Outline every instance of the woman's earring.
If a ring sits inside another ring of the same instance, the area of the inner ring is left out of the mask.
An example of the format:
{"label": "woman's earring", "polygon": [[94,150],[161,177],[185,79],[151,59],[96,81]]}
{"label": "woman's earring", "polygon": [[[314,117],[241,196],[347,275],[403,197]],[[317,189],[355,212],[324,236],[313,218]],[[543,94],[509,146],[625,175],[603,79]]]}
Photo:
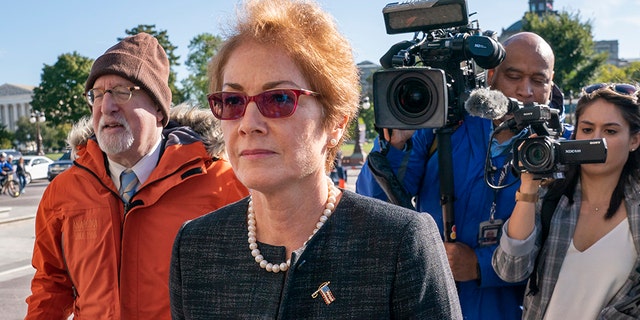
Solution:
{"label": "woman's earring", "polygon": [[336,139],[332,138],[329,143],[330,148],[331,147],[335,147],[338,143],[338,141]]}

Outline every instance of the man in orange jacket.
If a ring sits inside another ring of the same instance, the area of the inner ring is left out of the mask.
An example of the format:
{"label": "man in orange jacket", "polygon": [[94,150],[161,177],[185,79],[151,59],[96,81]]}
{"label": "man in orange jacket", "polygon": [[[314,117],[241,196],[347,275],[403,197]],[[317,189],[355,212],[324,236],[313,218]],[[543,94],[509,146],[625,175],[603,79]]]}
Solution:
{"label": "man in orange jacket", "polygon": [[[77,319],[170,319],[168,284],[171,247],[178,229],[186,221],[240,199],[249,194],[247,189],[238,182],[228,162],[221,157],[225,153],[220,146],[219,131],[211,113],[194,109],[188,113],[208,117],[191,123],[211,131],[203,133],[170,120],[171,92],[168,86],[169,63],[165,52],[154,37],[142,33],[126,38],[108,50],[94,62],[85,87],[87,100],[92,108],[92,125],[87,134],[87,128],[75,128],[71,135],[88,135],[88,140],[75,147],[76,158],[73,166],[54,179],[43,195],[36,217],[36,236],[32,263],[36,271],[32,282],[26,319],[66,319],[71,314]],[[135,173],[131,183],[121,181],[121,173]]]}

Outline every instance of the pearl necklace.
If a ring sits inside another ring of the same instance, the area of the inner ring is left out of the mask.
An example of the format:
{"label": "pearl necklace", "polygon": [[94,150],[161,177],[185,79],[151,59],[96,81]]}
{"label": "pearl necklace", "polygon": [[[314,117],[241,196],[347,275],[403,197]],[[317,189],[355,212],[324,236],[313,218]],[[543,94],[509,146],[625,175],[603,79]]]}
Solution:
{"label": "pearl necklace", "polygon": [[[247,213],[248,219],[248,242],[251,253],[255,260],[260,266],[262,268],[269,272],[277,273],[281,271],[287,271],[292,261],[289,259],[285,262],[278,264],[271,263],[264,259],[258,247],[256,236],[256,228],[255,213],[253,207],[253,202],[250,195]],[[332,181],[328,177],[328,196],[323,213],[320,217],[319,221],[309,237],[303,244],[304,247],[309,240],[313,237],[324,224],[332,214],[335,207],[336,199],[339,190],[334,186]]]}

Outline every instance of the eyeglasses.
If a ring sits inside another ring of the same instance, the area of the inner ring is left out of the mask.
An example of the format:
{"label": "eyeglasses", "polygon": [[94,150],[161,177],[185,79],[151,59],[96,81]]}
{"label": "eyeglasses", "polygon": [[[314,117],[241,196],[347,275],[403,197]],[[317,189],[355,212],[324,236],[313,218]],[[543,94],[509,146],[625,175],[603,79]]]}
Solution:
{"label": "eyeglasses", "polygon": [[94,88],[87,91],[84,95],[89,105],[93,106],[97,103],[100,104],[103,97],[107,92],[112,94],[112,96],[116,103],[123,104],[127,102],[131,99],[133,91],[142,89],[137,86],[128,87],[124,86],[117,86],[110,89],[106,89]]}
{"label": "eyeglasses", "polygon": [[605,88],[609,88],[619,94],[632,96],[636,94],[639,90],[639,88],[635,86],[630,84],[620,83],[600,83],[596,84],[593,84],[583,88],[583,93],[590,94],[597,91]]}
{"label": "eyeglasses", "polygon": [[211,110],[215,117],[221,120],[231,120],[238,119],[244,116],[247,106],[251,101],[255,102],[260,113],[267,118],[281,118],[291,116],[297,108],[298,100],[301,95],[316,96],[320,94],[304,89],[271,89],[253,96],[249,96],[241,92],[218,92],[210,94],[208,98]]}

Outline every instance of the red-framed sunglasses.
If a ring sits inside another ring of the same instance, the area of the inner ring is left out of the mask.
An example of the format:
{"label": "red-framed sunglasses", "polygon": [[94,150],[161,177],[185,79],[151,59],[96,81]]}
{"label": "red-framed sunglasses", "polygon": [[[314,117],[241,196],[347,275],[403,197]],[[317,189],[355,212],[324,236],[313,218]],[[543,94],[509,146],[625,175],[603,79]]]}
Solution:
{"label": "red-framed sunglasses", "polygon": [[295,111],[298,104],[298,100],[301,95],[316,96],[320,94],[304,89],[271,89],[250,97],[246,93],[240,92],[218,92],[208,95],[208,100],[211,110],[215,117],[221,120],[231,120],[238,119],[244,116],[247,106],[251,101],[255,102],[260,113],[267,118],[281,118],[291,116]]}
{"label": "red-framed sunglasses", "polygon": [[584,87],[583,90],[584,93],[589,94],[605,88],[609,88],[619,94],[632,96],[636,94],[639,90],[639,88],[635,86],[630,84],[620,83],[597,83],[599,84],[594,84]]}

